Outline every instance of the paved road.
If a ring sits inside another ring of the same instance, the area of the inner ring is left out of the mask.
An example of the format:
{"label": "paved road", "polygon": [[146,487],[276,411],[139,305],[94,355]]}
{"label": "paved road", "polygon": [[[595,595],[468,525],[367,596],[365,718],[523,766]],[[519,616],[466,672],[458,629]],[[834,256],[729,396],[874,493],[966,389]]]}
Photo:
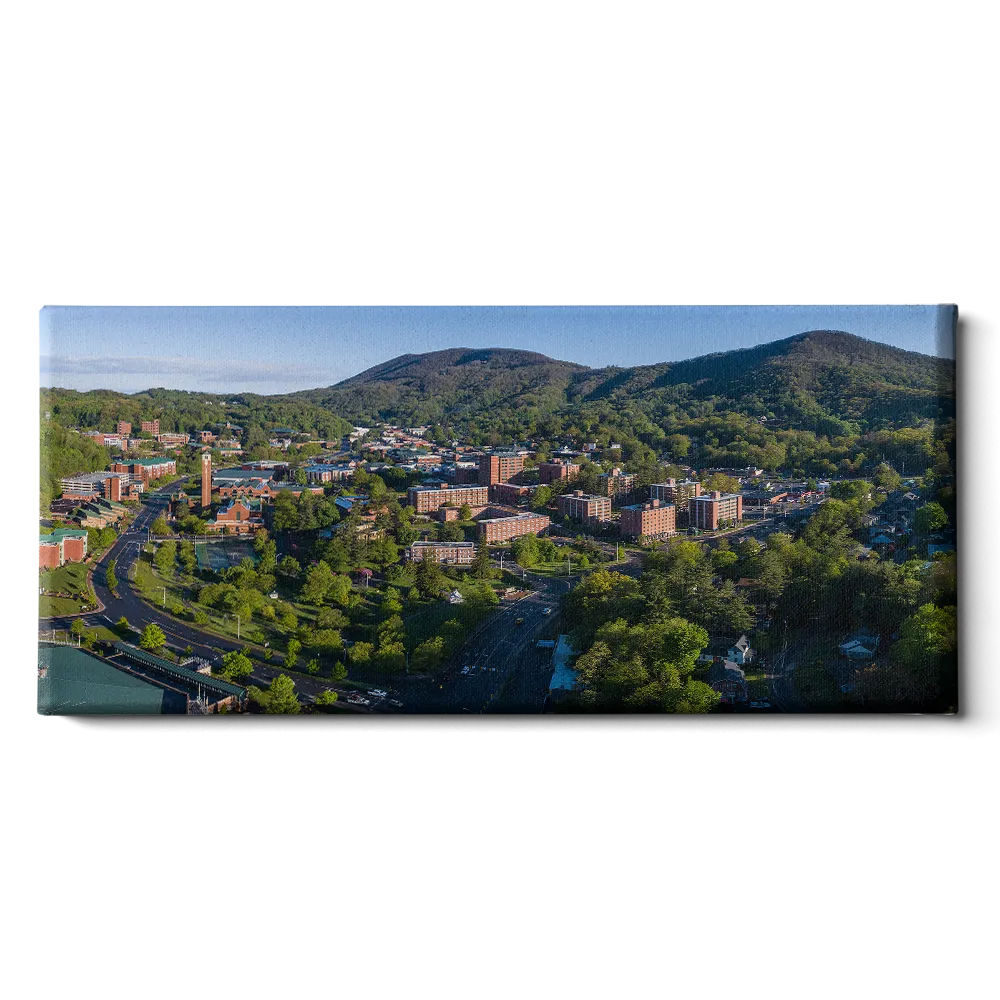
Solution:
{"label": "paved road", "polygon": [[[90,626],[104,625],[112,628],[123,615],[133,628],[141,630],[146,624],[155,623],[163,630],[171,647],[182,650],[190,646],[194,655],[214,660],[223,652],[246,649],[246,643],[213,635],[178,621],[166,613],[149,606],[134,593],[127,582],[130,570],[147,538],[147,531],[155,520],[166,509],[170,492],[176,488],[178,480],[147,494],[142,507],[131,525],[107,551],[94,567],[93,584],[96,595],[105,608],[104,612],[84,616],[82,620]],[[295,676],[295,684],[301,700],[310,702],[317,694],[331,686],[329,682],[305,676]],[[282,671],[278,668],[254,659],[251,681],[265,687]],[[50,629],[67,630],[76,618],[70,617],[39,620],[39,635]],[[113,557],[116,561],[117,595],[108,589],[106,579],[107,564]]]}

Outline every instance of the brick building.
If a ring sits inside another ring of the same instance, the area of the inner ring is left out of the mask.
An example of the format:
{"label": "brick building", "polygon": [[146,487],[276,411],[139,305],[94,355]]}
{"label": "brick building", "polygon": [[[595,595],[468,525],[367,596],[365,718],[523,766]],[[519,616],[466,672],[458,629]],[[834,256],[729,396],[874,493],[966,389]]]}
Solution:
{"label": "brick building", "polygon": [[109,471],[114,472],[126,472],[147,485],[151,481],[164,476],[176,474],[176,460],[172,458],[159,458],[129,459],[123,459],[112,462]]}
{"label": "brick building", "polygon": [[150,421],[143,421],[141,424],[141,431],[150,433],[154,437],[160,434],[160,423],[158,419]]}
{"label": "brick building", "polygon": [[488,502],[488,486],[457,486],[432,488],[416,486],[410,488],[407,493],[407,500],[417,513],[430,513],[447,504],[462,505],[467,503],[470,507],[483,506]]}
{"label": "brick building", "polygon": [[665,503],[687,506],[687,500],[701,495],[702,489],[701,483],[695,480],[688,480],[680,481],[673,479],[668,479],[662,483],[649,485],[649,498]]}
{"label": "brick building", "polygon": [[603,474],[598,477],[599,491],[604,495],[613,499],[617,499],[626,495],[632,491],[635,485],[635,475],[624,473],[619,467],[614,467],[610,473]]}
{"label": "brick building", "polygon": [[127,438],[131,435],[132,427],[131,423],[123,420],[117,421],[116,429],[116,433],[121,436]]}
{"label": "brick building", "polygon": [[453,542],[419,541],[413,543],[409,546],[408,557],[410,561],[421,561],[430,554],[435,561],[443,565],[470,565],[475,557],[476,545],[472,542]]}
{"label": "brick building", "polygon": [[507,517],[487,519],[479,522],[479,534],[480,540],[488,544],[506,541],[529,534],[537,535],[548,528],[551,522],[549,516],[530,513],[524,513]]}
{"label": "brick building", "polygon": [[568,461],[549,461],[538,464],[539,479],[541,484],[547,484],[571,480],[579,474],[581,468],[579,464]]}
{"label": "brick building", "polygon": [[186,445],[189,440],[189,436],[185,433],[177,433],[167,432],[158,434],[156,438],[161,445],[168,448]]}
{"label": "brick building", "polygon": [[742,497],[738,494],[723,494],[718,491],[692,498],[688,500],[689,522],[692,527],[705,530],[714,530],[724,523],[741,521],[743,512]]}
{"label": "brick building", "polygon": [[662,504],[657,498],[645,503],[621,507],[620,533],[623,538],[666,538],[676,533],[676,507],[672,504]]}
{"label": "brick building", "polygon": [[524,470],[525,455],[510,450],[509,452],[495,452],[481,457],[479,461],[479,476],[478,480],[480,485],[490,485],[508,481]]}
{"label": "brick building", "polygon": [[477,464],[471,463],[460,463],[456,462],[453,479],[455,485],[478,484],[479,480],[479,468]]}
{"label": "brick building", "polygon": [[240,498],[231,500],[219,510],[214,521],[207,524],[207,530],[231,533],[241,533],[254,532],[264,526],[261,501],[249,499]]}
{"label": "brick building", "polygon": [[584,494],[582,490],[576,490],[571,493],[557,496],[557,509],[562,517],[568,516],[573,519],[586,523],[594,523],[610,521],[611,517],[611,499],[606,496]]}
{"label": "brick building", "polygon": [[495,483],[489,486],[489,498],[491,502],[502,504],[516,504],[530,495],[532,491],[530,487],[509,483]]}
{"label": "brick building", "polygon": [[39,569],[57,568],[69,562],[82,562],[87,556],[88,535],[86,530],[70,529],[55,529],[50,535],[40,535],[39,540]]}

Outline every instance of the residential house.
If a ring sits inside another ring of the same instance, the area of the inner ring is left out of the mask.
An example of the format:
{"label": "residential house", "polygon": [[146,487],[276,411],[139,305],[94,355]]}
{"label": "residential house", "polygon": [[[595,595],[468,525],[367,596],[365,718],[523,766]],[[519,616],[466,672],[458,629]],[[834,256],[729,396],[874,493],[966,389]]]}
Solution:
{"label": "residential house", "polygon": [[720,694],[720,702],[725,705],[745,704],[748,700],[748,686],[744,670],[733,661],[718,658],[713,661],[706,675],[706,681],[712,688]]}
{"label": "residential house", "polygon": [[751,648],[746,635],[742,635],[727,651],[727,659],[742,667],[749,664],[755,655],[755,651]]}

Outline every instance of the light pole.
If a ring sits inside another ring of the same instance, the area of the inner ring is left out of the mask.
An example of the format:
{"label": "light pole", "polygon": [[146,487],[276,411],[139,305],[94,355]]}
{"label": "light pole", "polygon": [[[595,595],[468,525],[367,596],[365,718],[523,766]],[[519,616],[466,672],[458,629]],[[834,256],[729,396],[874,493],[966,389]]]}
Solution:
{"label": "light pole", "polygon": [[161,587],[161,589],[163,593],[163,597],[162,606],[165,610],[165,605],[166,587]]}
{"label": "light pole", "polygon": [[237,620],[237,638],[239,641],[240,635],[240,627],[241,623],[240,616],[238,613],[235,616]]}

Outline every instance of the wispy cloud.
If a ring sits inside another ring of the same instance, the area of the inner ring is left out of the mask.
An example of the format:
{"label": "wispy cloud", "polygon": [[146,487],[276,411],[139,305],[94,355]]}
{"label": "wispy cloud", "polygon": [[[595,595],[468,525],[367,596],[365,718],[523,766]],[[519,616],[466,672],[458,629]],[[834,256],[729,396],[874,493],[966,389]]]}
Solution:
{"label": "wispy cloud", "polygon": [[201,383],[220,384],[251,383],[295,380],[322,377],[313,366],[260,362],[237,358],[205,359],[185,357],[121,356],[79,356],[41,355],[41,371],[46,375],[139,377],[161,383],[170,377],[183,376],[196,379]]}

